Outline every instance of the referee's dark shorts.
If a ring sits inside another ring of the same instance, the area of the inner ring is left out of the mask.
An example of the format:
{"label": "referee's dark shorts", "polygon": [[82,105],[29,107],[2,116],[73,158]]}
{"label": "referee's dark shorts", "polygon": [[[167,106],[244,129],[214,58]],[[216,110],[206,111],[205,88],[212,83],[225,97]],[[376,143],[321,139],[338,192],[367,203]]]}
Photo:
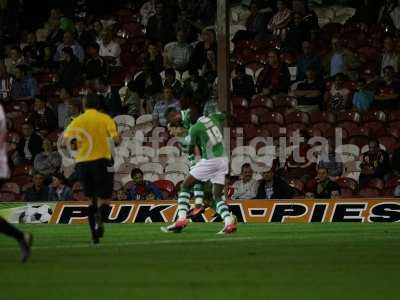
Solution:
{"label": "referee's dark shorts", "polygon": [[77,162],[76,166],[83,189],[86,197],[94,199],[108,199],[112,197],[113,185],[112,158],[111,145],[118,140],[118,134],[116,125],[114,121],[111,117],[92,108],[96,104],[89,101],[93,100],[88,96],[85,105],[85,112],[73,120],[64,132],[64,139],[69,140],[76,139],[77,151],[75,158]]}

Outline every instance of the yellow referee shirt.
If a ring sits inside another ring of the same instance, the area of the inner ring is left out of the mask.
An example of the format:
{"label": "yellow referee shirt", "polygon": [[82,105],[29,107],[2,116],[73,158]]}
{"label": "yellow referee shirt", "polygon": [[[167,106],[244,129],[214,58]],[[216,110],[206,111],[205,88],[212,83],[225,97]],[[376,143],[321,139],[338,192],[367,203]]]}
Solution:
{"label": "yellow referee shirt", "polygon": [[111,159],[111,146],[118,135],[116,124],[113,119],[109,116],[94,109],[87,109],[84,113],[77,117],[72,121],[64,132],[64,139],[76,139],[78,148],[75,158],[77,162],[93,161],[100,159]]}

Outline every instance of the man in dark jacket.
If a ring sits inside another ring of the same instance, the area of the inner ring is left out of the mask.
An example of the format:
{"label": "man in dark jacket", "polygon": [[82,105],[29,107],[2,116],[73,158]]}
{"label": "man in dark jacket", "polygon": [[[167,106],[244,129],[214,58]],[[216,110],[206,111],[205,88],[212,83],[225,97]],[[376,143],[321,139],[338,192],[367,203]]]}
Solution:
{"label": "man in dark jacket", "polygon": [[274,170],[271,169],[263,173],[263,179],[260,181],[257,193],[257,199],[289,199],[293,197],[294,192],[292,188],[282,179],[278,176],[274,174]]}
{"label": "man in dark jacket", "polygon": [[34,132],[32,127],[30,123],[25,123],[22,127],[23,136],[20,140],[17,146],[17,149],[19,157],[22,162],[28,162],[33,163],[36,156],[38,154],[42,151],[42,138]]}
{"label": "man in dark jacket", "polygon": [[25,194],[24,201],[29,202],[35,202],[48,201],[49,195],[49,188],[44,183],[44,176],[39,173],[38,173],[33,176],[33,186],[26,191]]}
{"label": "man in dark jacket", "polygon": [[328,199],[338,196],[335,194],[341,194],[341,190],[338,184],[335,182],[329,179],[329,176],[328,169],[323,167],[320,167],[317,172],[317,178],[316,176],[317,184],[314,191],[307,193],[308,198],[309,197],[313,197],[317,199]]}

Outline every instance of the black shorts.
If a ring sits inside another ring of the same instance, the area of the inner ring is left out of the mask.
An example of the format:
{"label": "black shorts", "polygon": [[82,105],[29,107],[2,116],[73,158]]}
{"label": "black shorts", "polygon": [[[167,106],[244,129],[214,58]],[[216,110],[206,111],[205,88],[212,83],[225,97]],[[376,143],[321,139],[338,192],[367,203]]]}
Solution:
{"label": "black shorts", "polygon": [[107,199],[111,198],[113,190],[113,172],[109,171],[109,167],[112,167],[112,161],[106,159],[93,160],[95,161],[82,162],[78,163],[76,167],[78,172],[80,181],[81,183],[86,197],[95,198]]}

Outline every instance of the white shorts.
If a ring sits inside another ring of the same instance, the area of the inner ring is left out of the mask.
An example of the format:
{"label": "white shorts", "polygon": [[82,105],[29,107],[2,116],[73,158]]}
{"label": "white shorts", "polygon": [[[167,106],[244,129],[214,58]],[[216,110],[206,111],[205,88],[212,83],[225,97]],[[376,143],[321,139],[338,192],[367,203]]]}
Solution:
{"label": "white shorts", "polygon": [[229,172],[229,163],[228,158],[224,157],[222,158],[206,159],[202,159],[190,170],[190,174],[196,179],[203,182],[211,181],[211,183],[219,184],[224,185],[225,183],[225,177]]}

